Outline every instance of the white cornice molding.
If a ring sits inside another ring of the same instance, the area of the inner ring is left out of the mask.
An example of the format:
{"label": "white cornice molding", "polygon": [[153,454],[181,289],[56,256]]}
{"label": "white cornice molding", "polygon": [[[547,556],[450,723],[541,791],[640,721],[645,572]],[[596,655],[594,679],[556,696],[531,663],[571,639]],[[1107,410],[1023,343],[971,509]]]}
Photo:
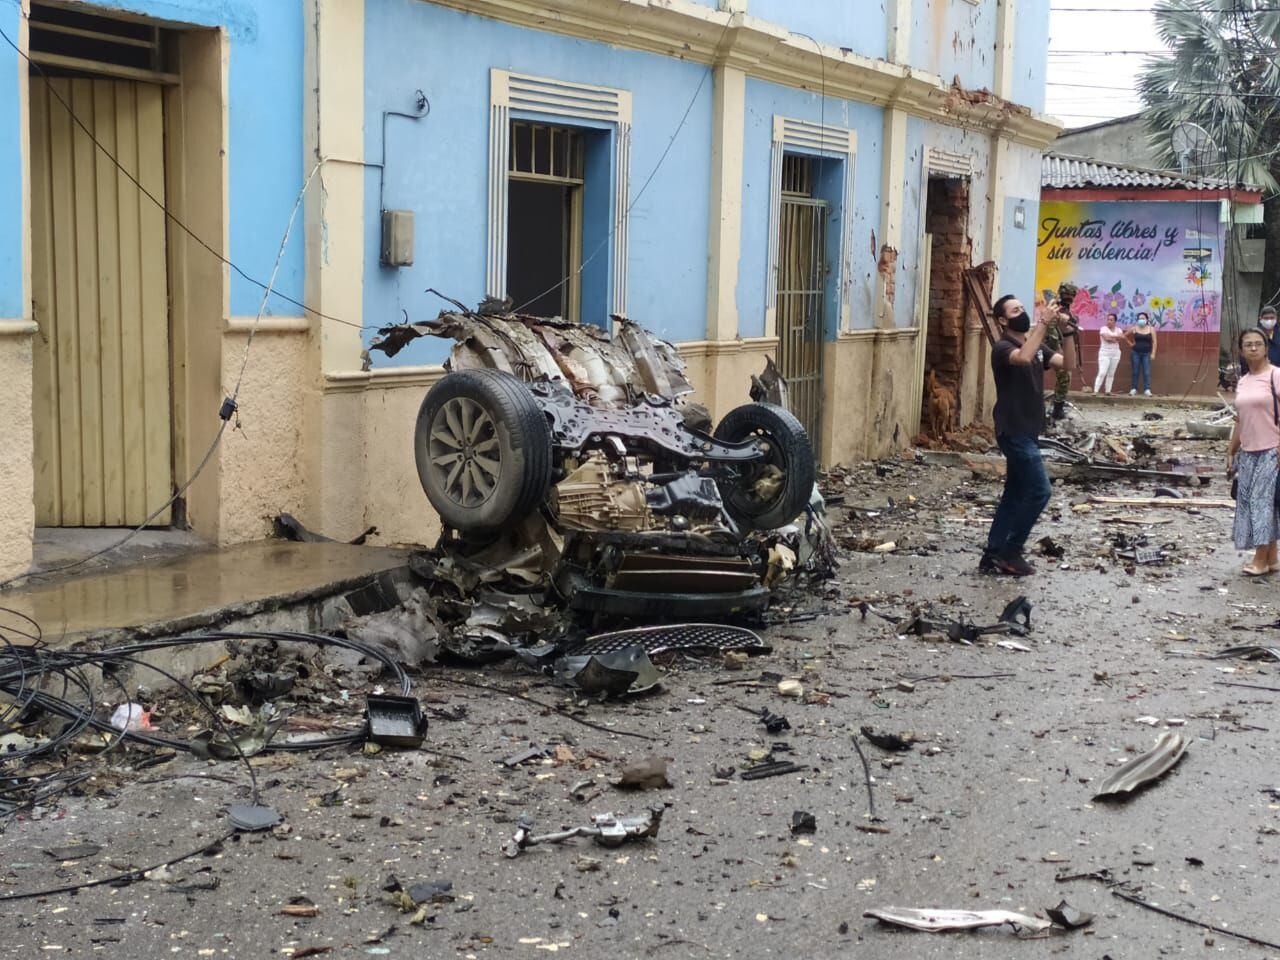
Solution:
{"label": "white cornice molding", "polygon": [[421,0],[446,7],[510,23],[705,64],[732,66],[755,78],[825,93],[830,97],[898,108],[923,119],[983,132],[1042,149],[1055,139],[1062,126],[1026,107],[1003,101],[988,92],[954,89],[935,74],[869,58],[793,34],[778,25],[745,14],[724,12],[687,0]]}

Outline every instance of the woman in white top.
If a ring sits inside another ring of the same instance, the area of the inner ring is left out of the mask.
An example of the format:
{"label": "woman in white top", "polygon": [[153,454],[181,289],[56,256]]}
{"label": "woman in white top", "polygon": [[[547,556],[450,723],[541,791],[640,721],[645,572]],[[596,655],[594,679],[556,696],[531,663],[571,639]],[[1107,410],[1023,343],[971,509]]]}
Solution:
{"label": "woman in white top", "polygon": [[1100,342],[1098,357],[1098,372],[1094,387],[1094,394],[1100,393],[1105,380],[1106,393],[1111,396],[1114,377],[1121,358],[1120,342],[1124,339],[1124,335],[1117,328],[1117,315],[1112,313],[1107,316],[1106,325],[1099,330]]}

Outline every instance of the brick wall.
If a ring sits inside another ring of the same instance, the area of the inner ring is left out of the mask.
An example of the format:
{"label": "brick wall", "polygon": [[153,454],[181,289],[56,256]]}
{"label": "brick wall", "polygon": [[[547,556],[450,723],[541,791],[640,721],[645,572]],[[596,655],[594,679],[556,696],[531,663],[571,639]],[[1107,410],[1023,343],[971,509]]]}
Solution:
{"label": "brick wall", "polygon": [[963,271],[972,265],[972,244],[968,235],[969,180],[930,178],[926,209],[926,229],[932,236],[932,263],[929,281],[929,306],[925,369],[934,371],[941,385],[957,388],[960,384],[964,358],[964,304]]}

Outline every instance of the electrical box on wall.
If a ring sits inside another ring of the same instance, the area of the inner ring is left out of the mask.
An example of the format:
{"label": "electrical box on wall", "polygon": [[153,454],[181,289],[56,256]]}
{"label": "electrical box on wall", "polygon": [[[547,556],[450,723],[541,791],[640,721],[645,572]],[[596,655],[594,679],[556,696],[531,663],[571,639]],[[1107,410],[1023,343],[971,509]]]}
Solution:
{"label": "electrical box on wall", "polygon": [[411,266],[413,262],[414,236],[414,215],[412,211],[400,210],[382,210],[382,230],[381,261],[383,265],[394,267]]}

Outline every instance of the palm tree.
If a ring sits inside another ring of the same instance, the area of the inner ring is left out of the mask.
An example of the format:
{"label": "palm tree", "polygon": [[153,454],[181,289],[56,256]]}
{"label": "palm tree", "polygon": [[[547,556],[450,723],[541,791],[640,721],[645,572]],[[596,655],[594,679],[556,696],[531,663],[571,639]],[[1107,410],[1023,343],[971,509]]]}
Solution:
{"label": "palm tree", "polygon": [[1263,187],[1266,240],[1262,282],[1264,302],[1273,302],[1280,288],[1280,63],[1280,4],[1275,0],[1161,0],[1153,10],[1158,31],[1172,53],[1147,61],[1138,82],[1151,143],[1167,166],[1175,169],[1181,160],[1174,151],[1171,133],[1180,122],[1191,121],[1206,130],[1216,145],[1218,158],[1192,172],[1219,177],[1235,184],[1249,184]]}

